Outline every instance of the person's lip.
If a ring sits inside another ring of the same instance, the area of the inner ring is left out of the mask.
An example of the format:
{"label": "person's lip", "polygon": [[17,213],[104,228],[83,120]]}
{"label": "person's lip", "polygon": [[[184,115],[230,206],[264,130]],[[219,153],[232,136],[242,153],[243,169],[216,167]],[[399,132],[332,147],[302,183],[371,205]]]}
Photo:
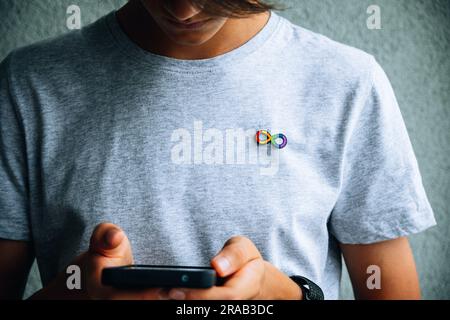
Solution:
{"label": "person's lip", "polygon": [[167,18],[167,21],[173,26],[180,29],[184,29],[188,30],[199,29],[201,28],[208,23],[211,19],[206,19],[204,20],[187,23],[180,22]]}

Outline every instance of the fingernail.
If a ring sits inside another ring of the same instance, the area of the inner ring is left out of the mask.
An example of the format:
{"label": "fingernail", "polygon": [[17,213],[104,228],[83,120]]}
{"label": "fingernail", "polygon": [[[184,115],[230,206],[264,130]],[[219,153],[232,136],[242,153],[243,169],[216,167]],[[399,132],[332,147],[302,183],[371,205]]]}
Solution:
{"label": "fingernail", "polygon": [[112,244],[114,236],[120,231],[118,229],[112,228],[107,231],[104,237],[104,244],[108,247],[110,247]]}
{"label": "fingernail", "polygon": [[171,290],[169,294],[169,297],[174,300],[184,300],[186,296],[186,295],[183,291],[179,290]]}
{"label": "fingernail", "polygon": [[228,259],[224,257],[219,257],[215,259],[215,261],[218,266],[222,272],[226,272],[231,266],[231,265]]}

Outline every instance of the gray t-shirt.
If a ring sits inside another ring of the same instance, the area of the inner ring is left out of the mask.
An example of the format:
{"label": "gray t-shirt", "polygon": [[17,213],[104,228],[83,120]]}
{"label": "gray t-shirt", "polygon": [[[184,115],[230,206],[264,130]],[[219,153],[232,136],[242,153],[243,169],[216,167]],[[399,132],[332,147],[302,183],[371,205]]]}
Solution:
{"label": "gray t-shirt", "polygon": [[[83,29],[14,51],[0,65],[0,238],[32,241],[43,281],[47,283],[77,255],[87,249],[92,229],[100,222],[109,221],[121,226],[131,240],[136,263],[188,265],[206,265],[232,235],[244,235],[252,239],[265,258],[288,275],[303,275],[318,283],[329,300],[338,298],[341,263],[338,242],[366,244],[416,233],[436,224],[424,190],[417,163],[395,96],[386,75],[372,56],[295,25],[274,13],[263,30],[241,47],[218,57],[202,60],[179,60],[148,53],[131,41],[121,29],[113,12]],[[275,143],[257,144],[255,133],[260,130],[269,130]],[[286,147],[278,148],[283,141],[282,133],[288,141]]]}

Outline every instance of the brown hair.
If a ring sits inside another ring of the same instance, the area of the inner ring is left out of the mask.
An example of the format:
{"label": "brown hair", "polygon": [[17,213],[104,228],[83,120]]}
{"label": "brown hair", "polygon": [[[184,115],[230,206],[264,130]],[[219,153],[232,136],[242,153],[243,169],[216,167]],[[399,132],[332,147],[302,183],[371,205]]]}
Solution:
{"label": "brown hair", "polygon": [[253,0],[190,0],[194,6],[196,6],[205,12],[211,15],[217,16],[228,17],[242,17],[247,16],[253,14],[262,13],[274,9],[279,9],[278,7],[265,1]]}

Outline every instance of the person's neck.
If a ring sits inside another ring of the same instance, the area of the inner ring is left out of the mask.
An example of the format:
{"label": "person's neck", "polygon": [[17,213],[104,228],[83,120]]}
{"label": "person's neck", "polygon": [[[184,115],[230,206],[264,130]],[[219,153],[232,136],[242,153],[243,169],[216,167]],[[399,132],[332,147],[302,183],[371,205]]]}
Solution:
{"label": "person's neck", "polygon": [[117,12],[117,18],[121,26],[124,31],[132,41],[145,50],[155,54],[166,56],[178,59],[185,59],[189,60],[213,58],[233,50],[241,46],[252,38],[260,31],[264,28],[270,16],[270,13],[256,14],[249,17],[236,19],[230,17],[220,31],[212,38],[204,44],[196,46],[186,46],[175,43],[159,28],[150,15],[140,3],[139,1],[130,1]]}

